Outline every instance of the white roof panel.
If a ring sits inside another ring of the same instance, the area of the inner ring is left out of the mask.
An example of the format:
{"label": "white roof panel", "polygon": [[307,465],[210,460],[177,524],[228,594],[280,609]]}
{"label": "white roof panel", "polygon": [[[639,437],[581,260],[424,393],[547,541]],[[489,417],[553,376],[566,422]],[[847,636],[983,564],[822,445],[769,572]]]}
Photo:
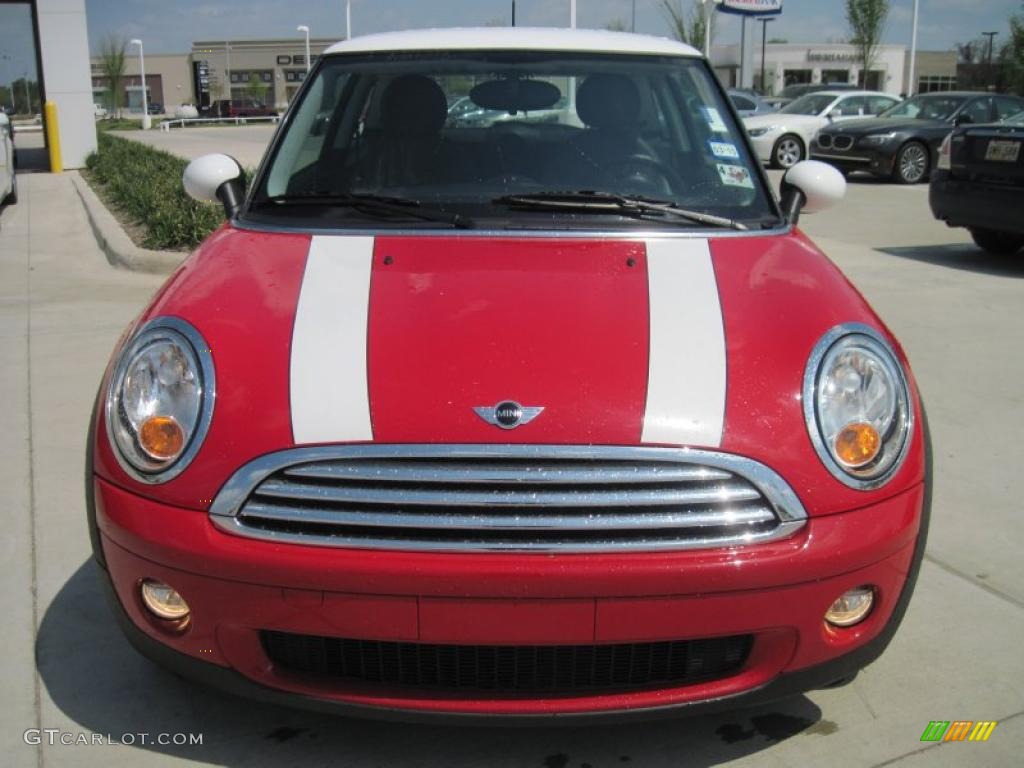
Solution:
{"label": "white roof panel", "polygon": [[349,53],[365,53],[398,51],[459,50],[531,50],[597,52],[697,57],[701,55],[696,49],[668,38],[600,30],[516,27],[512,28],[483,27],[412,30],[360,36],[334,44],[325,51],[325,55]]}

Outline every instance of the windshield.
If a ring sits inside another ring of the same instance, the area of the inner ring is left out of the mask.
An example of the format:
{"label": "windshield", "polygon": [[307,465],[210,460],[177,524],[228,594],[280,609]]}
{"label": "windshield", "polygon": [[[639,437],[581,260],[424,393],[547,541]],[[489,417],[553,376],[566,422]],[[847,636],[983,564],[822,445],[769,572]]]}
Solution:
{"label": "windshield", "polygon": [[[695,226],[677,216],[615,213],[609,205],[593,205],[584,210],[562,210],[549,197],[541,211],[507,197],[580,191],[651,200],[736,221],[778,220],[756,165],[709,69],[697,58],[527,51],[433,52],[327,56],[310,81],[272,149],[251,200],[248,215],[304,217],[308,226],[409,226],[397,206],[421,213],[440,210],[491,227],[527,227],[557,224],[561,227],[615,226]],[[376,198],[374,206],[363,205],[368,195]]]}
{"label": "windshield", "polygon": [[836,100],[836,96],[825,94],[816,93],[804,95],[782,108],[780,111],[785,114],[818,116],[823,112]]}
{"label": "windshield", "polygon": [[938,120],[947,121],[967,99],[961,96],[937,95],[914,96],[881,113],[878,117],[891,118],[900,118]]}
{"label": "windshield", "polygon": [[1008,118],[1004,121],[1006,124],[1017,125],[1024,125],[1024,111],[1013,116]]}
{"label": "windshield", "polygon": [[805,94],[814,87],[812,85],[802,84],[786,86],[780,93],[779,96],[781,97],[794,99]]}

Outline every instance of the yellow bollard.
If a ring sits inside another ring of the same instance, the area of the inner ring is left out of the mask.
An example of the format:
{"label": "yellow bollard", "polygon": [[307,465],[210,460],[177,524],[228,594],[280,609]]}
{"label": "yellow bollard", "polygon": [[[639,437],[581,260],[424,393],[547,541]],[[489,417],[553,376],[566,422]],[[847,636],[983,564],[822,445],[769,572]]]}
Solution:
{"label": "yellow bollard", "polygon": [[59,173],[63,171],[57,115],[57,107],[54,101],[46,100],[44,107],[44,116],[49,154],[51,172],[55,173]]}

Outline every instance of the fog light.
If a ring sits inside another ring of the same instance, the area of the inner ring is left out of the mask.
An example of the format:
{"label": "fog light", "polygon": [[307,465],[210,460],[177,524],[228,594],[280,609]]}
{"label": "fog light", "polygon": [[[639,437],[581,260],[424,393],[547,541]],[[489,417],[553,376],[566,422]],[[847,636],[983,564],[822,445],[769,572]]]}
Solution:
{"label": "fog light", "polygon": [[874,590],[870,587],[860,587],[846,592],[833,603],[825,614],[825,620],[830,624],[840,627],[847,627],[855,625],[864,619],[869,613],[874,603]]}
{"label": "fog light", "polygon": [[188,617],[191,609],[178,592],[168,585],[154,580],[143,580],[140,590],[143,602],[147,609],[157,617],[164,620],[181,621]]}

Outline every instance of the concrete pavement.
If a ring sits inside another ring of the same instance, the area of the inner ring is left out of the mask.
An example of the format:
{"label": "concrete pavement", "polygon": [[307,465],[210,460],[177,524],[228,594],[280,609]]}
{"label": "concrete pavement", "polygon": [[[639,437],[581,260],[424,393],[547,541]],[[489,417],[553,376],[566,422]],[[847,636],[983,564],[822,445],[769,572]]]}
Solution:
{"label": "concrete pavement", "polygon": [[[83,443],[91,404],[106,360],[119,334],[160,283],[160,279],[111,269],[96,246],[68,177],[36,174],[18,177],[23,202],[0,213],[0,477],[3,523],[2,667],[6,705],[0,713],[6,766],[179,765],[186,761],[217,765],[505,766],[747,766],[1018,765],[1024,742],[1024,665],[1017,640],[1024,635],[1024,528],[1018,519],[1024,491],[1024,448],[1015,437],[1024,431],[1022,339],[1024,308],[1019,300],[1024,260],[986,257],[927,215],[924,190],[854,182],[848,203],[833,212],[803,219],[803,226],[852,278],[905,343],[927,401],[936,449],[935,507],[928,554],[907,619],[886,654],[851,685],[754,710],[712,717],[636,725],[545,729],[444,728],[351,721],[255,704],[190,685],[141,660],[120,636],[99,591],[89,552],[82,494]],[[919,740],[928,720],[999,720],[990,742],[923,745]],[[80,746],[24,743],[23,732],[31,728],[109,736],[136,744]],[[202,734],[202,746],[142,744],[140,734]]]}
{"label": "concrete pavement", "polygon": [[165,132],[156,129],[148,131],[111,131],[111,134],[139,141],[190,160],[205,154],[220,152],[230,154],[245,168],[255,168],[261,160],[266,147],[277,128],[276,124],[264,123],[255,123],[250,125],[238,126],[229,125],[210,127],[175,128]]}

